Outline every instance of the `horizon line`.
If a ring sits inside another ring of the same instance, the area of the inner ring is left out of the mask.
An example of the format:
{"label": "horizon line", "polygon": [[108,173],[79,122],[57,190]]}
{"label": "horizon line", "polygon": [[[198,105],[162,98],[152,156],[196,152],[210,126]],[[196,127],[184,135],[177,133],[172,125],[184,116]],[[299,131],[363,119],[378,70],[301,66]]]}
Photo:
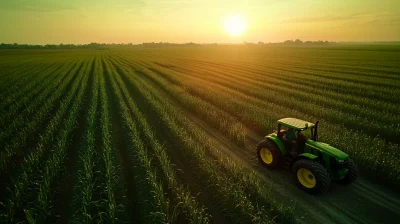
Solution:
{"label": "horizon line", "polygon": [[[10,43],[1,42],[0,45],[15,45],[13,44],[22,45],[42,46],[51,45],[72,45],[81,46],[94,44],[107,45],[133,45],[156,44],[171,44],[182,45],[186,44],[207,45],[215,44],[224,45],[232,45],[255,44],[306,44],[306,42],[310,42],[315,43],[321,42],[333,44],[348,43],[358,43],[362,44],[373,43],[400,43],[400,40],[384,41],[377,40],[375,41],[339,41],[317,40],[307,40],[303,41],[299,39],[292,39],[279,42],[270,42],[260,41],[250,42],[246,41],[238,42],[185,42],[162,42],[164,41],[157,42],[151,41],[153,42],[147,42],[137,43],[127,42],[129,43],[123,42],[118,43],[112,42],[101,42],[79,43],[48,43],[44,44],[30,43],[20,43],[16,42]],[[299,40],[302,42],[292,43],[286,41],[291,41],[296,42],[294,41]]]}

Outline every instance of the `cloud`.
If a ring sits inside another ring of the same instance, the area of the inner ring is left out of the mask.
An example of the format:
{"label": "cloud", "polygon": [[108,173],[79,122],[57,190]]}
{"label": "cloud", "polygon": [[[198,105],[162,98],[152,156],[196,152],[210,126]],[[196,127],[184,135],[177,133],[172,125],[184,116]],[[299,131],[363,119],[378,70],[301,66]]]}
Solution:
{"label": "cloud", "polygon": [[284,23],[305,23],[322,22],[339,21],[348,20],[357,19],[368,14],[368,13],[363,12],[361,13],[357,13],[346,15],[331,15],[315,17],[306,17],[294,18],[283,20],[281,21]]}
{"label": "cloud", "polygon": [[381,12],[370,12],[372,13],[367,13],[354,19],[350,19],[348,20],[342,21],[333,26],[329,27],[331,29],[355,28],[376,29],[376,26],[380,28],[384,26],[394,27],[393,31],[394,30],[400,31],[398,27],[400,27],[400,16],[395,13],[385,12],[379,13]]}
{"label": "cloud", "polygon": [[384,25],[398,25],[400,22],[400,17],[398,14],[394,13],[391,13],[385,12],[383,13],[372,13],[367,17],[364,18],[357,21],[360,25]]}
{"label": "cloud", "polygon": [[14,1],[9,1],[1,3],[0,2],[1,8],[1,9],[5,10],[26,11],[48,12],[54,12],[70,10],[75,10],[76,8],[70,5],[65,4],[65,2],[59,2],[47,0],[32,1],[30,0],[12,0]]}
{"label": "cloud", "polygon": [[336,28],[351,27],[374,26],[398,26],[400,23],[400,17],[398,14],[389,12],[359,12],[361,13],[356,13],[345,15],[331,15],[315,17],[308,17],[292,18],[280,21],[283,23],[307,23],[330,22],[339,22],[336,25],[329,27],[333,29]]}

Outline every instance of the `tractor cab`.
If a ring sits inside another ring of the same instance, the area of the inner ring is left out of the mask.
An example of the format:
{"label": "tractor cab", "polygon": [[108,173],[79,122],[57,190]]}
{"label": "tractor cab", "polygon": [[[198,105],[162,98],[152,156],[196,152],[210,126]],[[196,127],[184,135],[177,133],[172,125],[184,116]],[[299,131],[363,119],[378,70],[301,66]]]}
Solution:
{"label": "tractor cab", "polygon": [[318,121],[314,124],[309,122],[298,119],[292,118],[286,118],[278,120],[277,137],[284,143],[285,148],[289,149],[289,153],[295,154],[299,153],[303,153],[304,151],[305,144],[308,139],[304,133],[301,133],[309,128],[311,130],[310,134],[312,140],[317,141],[318,136],[317,129]]}
{"label": "tractor cab", "polygon": [[314,123],[308,122],[300,119],[292,118],[284,118],[277,121],[278,127],[277,131],[267,135],[259,144],[257,148],[257,155],[262,165],[268,168],[277,168],[283,166],[297,174],[297,180],[299,187],[310,193],[320,193],[326,191],[330,184],[330,180],[333,180],[344,183],[350,183],[354,181],[358,174],[356,165],[349,159],[349,155],[334,147],[326,143],[318,142],[318,121]]}

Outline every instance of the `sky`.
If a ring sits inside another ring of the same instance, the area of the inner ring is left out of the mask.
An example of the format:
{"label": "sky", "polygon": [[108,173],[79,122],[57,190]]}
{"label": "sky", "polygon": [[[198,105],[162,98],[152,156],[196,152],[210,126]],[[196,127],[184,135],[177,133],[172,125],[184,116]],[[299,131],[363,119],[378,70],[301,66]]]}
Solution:
{"label": "sky", "polygon": [[[279,42],[290,39],[341,41],[400,41],[400,0],[261,0],[232,0],[228,1],[216,0],[88,0],[84,1],[72,0],[0,0],[0,43],[49,44],[82,44],[94,42],[105,43],[122,43],[165,42],[184,43],[189,42],[206,43],[267,42]],[[224,28],[223,20],[232,15],[238,15],[246,20],[247,27],[245,32],[238,36],[231,36]]]}

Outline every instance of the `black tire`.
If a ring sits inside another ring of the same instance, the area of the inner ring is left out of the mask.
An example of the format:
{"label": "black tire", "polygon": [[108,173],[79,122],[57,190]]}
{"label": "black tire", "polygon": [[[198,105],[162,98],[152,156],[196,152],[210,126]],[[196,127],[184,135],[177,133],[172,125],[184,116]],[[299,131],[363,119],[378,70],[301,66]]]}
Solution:
{"label": "black tire", "polygon": [[358,169],[355,163],[350,159],[349,159],[344,163],[346,163],[346,167],[348,170],[348,172],[346,176],[342,179],[338,181],[338,183],[348,185],[346,184],[350,184],[356,180],[358,176]]}
{"label": "black tire", "polygon": [[[276,144],[271,140],[267,139],[263,139],[258,145],[257,150],[257,156],[260,162],[263,166],[268,168],[271,169],[278,168],[280,167],[282,155],[280,150]],[[263,155],[268,152],[268,156],[272,158],[272,160],[267,160],[266,161],[265,156],[263,160]]]}
{"label": "black tire", "polygon": [[298,186],[303,190],[308,193],[313,194],[318,194],[323,193],[329,190],[330,184],[330,179],[329,174],[326,170],[320,163],[310,160],[302,159],[295,162],[292,169],[295,175],[296,181]]}

